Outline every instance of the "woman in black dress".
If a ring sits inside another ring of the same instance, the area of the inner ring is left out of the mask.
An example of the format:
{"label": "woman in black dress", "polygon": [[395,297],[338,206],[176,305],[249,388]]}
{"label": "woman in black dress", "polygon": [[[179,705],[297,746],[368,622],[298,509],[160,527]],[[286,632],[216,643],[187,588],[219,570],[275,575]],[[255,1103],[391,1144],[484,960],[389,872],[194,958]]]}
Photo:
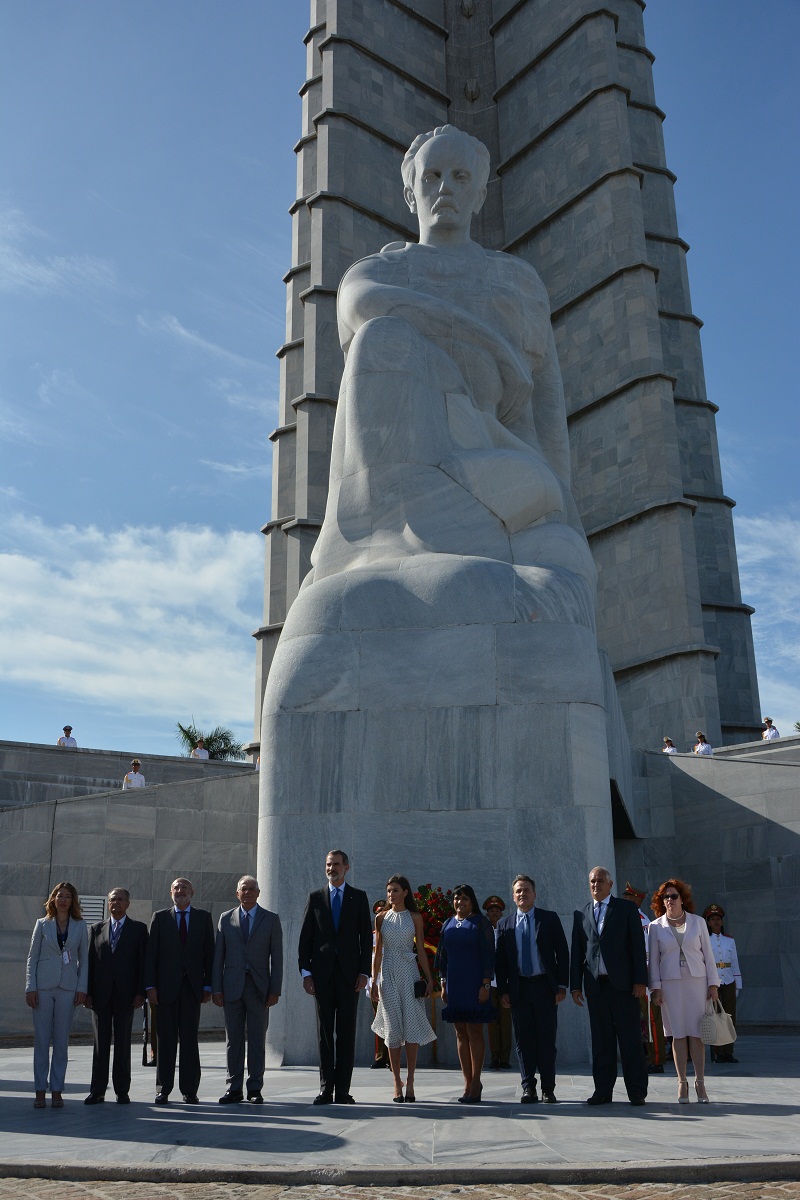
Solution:
{"label": "woman in black dress", "polygon": [[491,981],[494,975],[495,947],[494,931],[488,919],[481,913],[473,888],[465,884],[455,888],[453,892],[454,915],[446,921],[442,929],[435,964],[440,974],[442,983],[442,1019],[455,1025],[458,1053],[465,1084],[464,1094],[459,1098],[459,1103],[476,1104],[481,1102],[481,1074],[485,1056],[484,1025],[496,1019],[490,993]]}

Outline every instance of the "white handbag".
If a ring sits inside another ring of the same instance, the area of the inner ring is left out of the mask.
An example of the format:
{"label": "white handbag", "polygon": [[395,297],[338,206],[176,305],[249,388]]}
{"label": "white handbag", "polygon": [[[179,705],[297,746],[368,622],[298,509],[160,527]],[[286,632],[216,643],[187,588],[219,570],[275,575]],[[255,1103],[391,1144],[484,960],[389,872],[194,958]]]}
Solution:
{"label": "white handbag", "polygon": [[722,1007],[720,1001],[708,999],[706,1005],[705,1012],[699,1023],[700,1037],[703,1044],[715,1046],[733,1044],[736,1040],[737,1034],[731,1017]]}

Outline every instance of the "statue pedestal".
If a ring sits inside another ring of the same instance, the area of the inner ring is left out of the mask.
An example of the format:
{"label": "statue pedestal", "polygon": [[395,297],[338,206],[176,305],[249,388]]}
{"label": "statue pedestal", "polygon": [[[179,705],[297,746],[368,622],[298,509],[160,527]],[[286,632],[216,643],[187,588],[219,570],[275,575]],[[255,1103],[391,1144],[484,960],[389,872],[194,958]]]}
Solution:
{"label": "statue pedestal", "polygon": [[[351,858],[349,881],[367,891],[371,903],[384,895],[386,879],[395,872],[406,875],[414,886],[472,884],[481,900],[494,891],[510,902],[510,880],[521,871],[536,879],[538,905],[559,912],[569,942],[573,910],[586,902],[588,872],[597,863],[614,870],[611,806],[601,672],[591,618],[590,588],[570,572],[432,554],[391,565],[329,577],[301,591],[280,638],[265,698],[262,731],[258,870],[264,904],[280,914],[285,933],[286,975],[284,1002],[271,1012],[269,1034],[270,1062],[292,1064],[317,1062],[313,1001],[302,992],[296,958],[297,939],[308,892],[323,885],[325,854],[343,848]],[[586,1060],[589,1023],[569,998],[559,1009],[561,1061]],[[365,1066],[372,1054],[370,1004],[362,1001],[357,1062]]]}

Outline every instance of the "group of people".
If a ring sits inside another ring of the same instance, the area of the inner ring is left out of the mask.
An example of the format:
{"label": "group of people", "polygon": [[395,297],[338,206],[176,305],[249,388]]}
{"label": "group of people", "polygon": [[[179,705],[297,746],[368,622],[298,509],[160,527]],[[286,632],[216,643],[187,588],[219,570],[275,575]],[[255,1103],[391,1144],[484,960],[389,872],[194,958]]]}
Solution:
{"label": "group of people", "polygon": [[35,1108],[45,1108],[48,1089],[54,1109],[62,1107],[70,1028],[76,1007],[84,1005],[92,1011],[93,1057],[88,1106],[103,1103],[108,1086],[112,1036],[114,1047],[111,1080],[118,1104],[130,1103],[132,1029],[135,1011],[147,1002],[157,1023],[158,1047],[155,1104],[166,1105],[174,1088],[179,1044],[178,1084],[185,1103],[197,1105],[201,1073],[198,1039],[201,1005],[210,1001],[224,1009],[227,1059],[227,1089],[221,1103],[244,1100],[245,1051],[247,1062],[246,1099],[261,1104],[268,1012],[280,999],[283,969],[282,932],[279,917],[258,905],[259,886],[250,875],[240,878],[236,892],[238,905],[220,915],[216,935],[210,912],[192,906],[193,886],[187,878],[176,878],[171,887],[171,907],[153,913],[149,926],[126,916],[131,897],[125,888],[114,888],[108,896],[109,919],[89,925],[83,920],[78,892],[67,880],[56,885],[45,904],[45,916],[35,924],[27,962],[25,999],[33,1011]]}
{"label": "group of people", "polygon": [[[355,1104],[350,1088],[354,1066],[359,993],[369,987],[376,1012],[372,1028],[387,1049],[396,1103],[414,1103],[418,1047],[436,1039],[425,1007],[434,990],[434,970],[441,976],[442,1019],[454,1026],[464,1087],[459,1104],[481,1104],[486,1028],[495,1028],[491,1064],[504,1065],[499,1015],[510,1014],[524,1103],[555,1102],[557,1011],[569,991],[576,1006],[589,1008],[594,1088],[588,1105],[610,1104],[617,1077],[617,1049],[629,1102],[644,1105],[649,1081],[640,1019],[645,1000],[661,1009],[678,1076],[679,1103],[688,1103],[687,1064],[692,1058],[698,1102],[708,1103],[704,1079],[705,1056],[698,1026],[709,1001],[718,999],[721,984],[736,993],[741,985],[733,940],[724,936],[721,907],[710,905],[704,920],[695,915],[691,888],[680,879],[667,879],[652,896],[653,922],[646,922],[629,885],[624,899],[613,896],[610,871],[596,866],[589,875],[590,901],[575,912],[570,947],[558,914],[537,906],[534,878],[521,873],[512,882],[513,910],[504,915],[503,899],[491,895],[481,911],[473,888],[465,883],[453,889],[453,914],[442,926],[432,968],[425,945],[423,920],[407,877],[392,874],[373,924],[367,894],[345,881],[350,865],[346,852],[334,849],[325,858],[326,885],[309,896],[299,937],[298,962],[303,988],[316,1004],[321,1089],[313,1104]],[[225,1010],[227,1087],[219,1103],[262,1102],[268,1011],[279,1001],[284,973],[281,918],[258,904],[259,882],[247,874],[236,885],[237,906],[221,914],[215,933],[210,912],[192,907],[192,882],[180,877],[171,884],[171,906],[153,914],[149,927],[127,917],[130,893],[119,887],[108,894],[109,919],[86,926],[75,887],[64,880],[53,889],[33,933],[27,966],[26,1001],[33,1011],[35,1107],[44,1108],[49,1087],[53,1107],[61,1107],[70,1026],[77,1005],[92,1011],[94,1042],[91,1084],[85,1104],[102,1103],[108,1087],[112,1031],[115,1051],[111,1079],[118,1103],[129,1103],[133,1013],[148,1001],[158,1023],[157,1105],[167,1105],[174,1087],[179,1044],[178,1084],[185,1103],[197,1104],[201,1072],[198,1037],[201,1005],[211,1000]],[[732,1047],[716,1047],[718,1061],[731,1061]]]}
{"label": "group of people", "polygon": [[[692,748],[692,753],[701,756],[713,756],[713,748],[702,731],[696,731],[696,741]],[[762,740],[768,741],[778,739],[780,735],[771,717],[762,717],[762,723],[765,727],[761,735]],[[680,753],[670,736],[664,736],[662,753],[671,755]]]}

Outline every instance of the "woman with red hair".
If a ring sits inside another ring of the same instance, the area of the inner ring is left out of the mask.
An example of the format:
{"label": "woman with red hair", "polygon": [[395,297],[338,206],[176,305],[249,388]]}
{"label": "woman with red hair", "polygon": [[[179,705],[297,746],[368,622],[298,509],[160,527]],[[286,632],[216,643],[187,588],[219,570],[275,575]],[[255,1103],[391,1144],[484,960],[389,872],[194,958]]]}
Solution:
{"label": "woman with red hair", "polygon": [[688,1056],[692,1058],[695,1074],[695,1087],[698,1103],[709,1103],[704,1081],[705,1055],[699,1027],[708,999],[717,1000],[719,979],[706,922],[695,914],[691,887],[680,879],[672,878],[661,884],[652,897],[651,906],[656,918],[648,928],[649,983],[652,1002],[663,1007],[664,1032],[673,1039],[673,1053],[679,1084],[678,1102],[685,1105],[690,1101],[686,1075]]}

